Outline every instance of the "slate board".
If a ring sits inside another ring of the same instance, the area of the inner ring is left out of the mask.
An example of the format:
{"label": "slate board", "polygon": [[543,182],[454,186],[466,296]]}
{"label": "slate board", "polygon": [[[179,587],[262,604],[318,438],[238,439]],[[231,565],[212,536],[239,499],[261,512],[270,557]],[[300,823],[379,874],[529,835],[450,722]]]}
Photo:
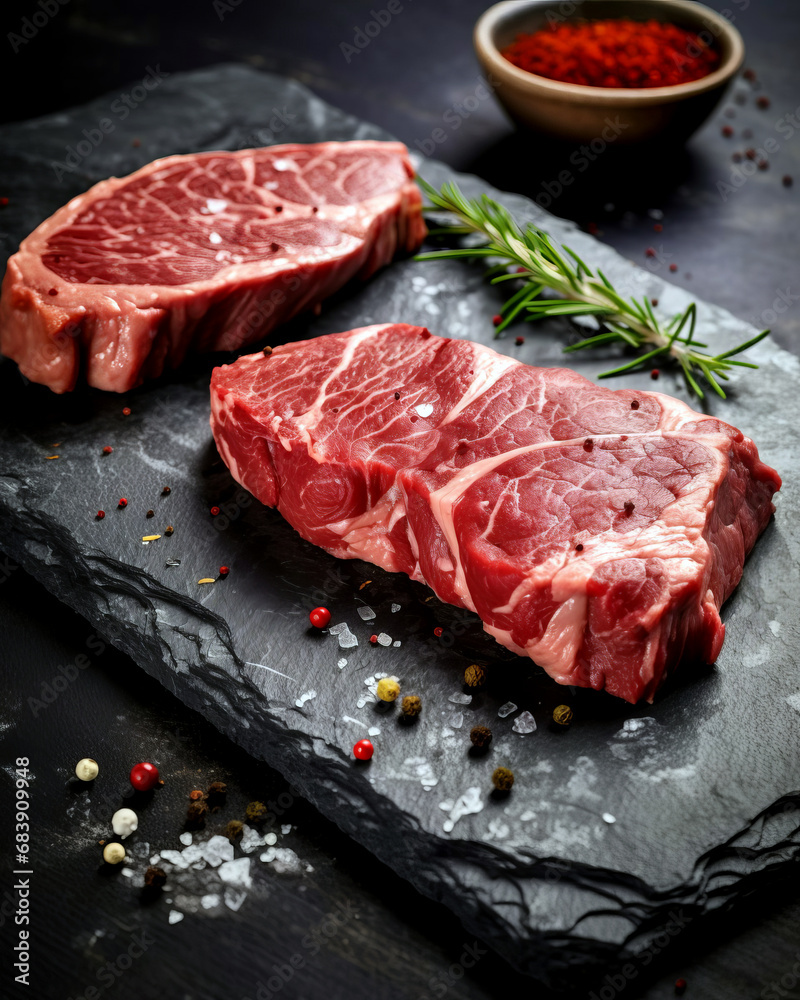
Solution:
{"label": "slate board", "polygon": [[[611,961],[642,961],[690,922],[736,903],[798,856],[800,677],[798,673],[798,473],[794,442],[800,415],[800,361],[766,341],[751,352],[762,368],[733,384],[730,399],[711,408],[755,439],[764,458],[785,476],[776,515],[748,562],[743,582],[723,611],[728,637],[715,669],[676,679],[650,706],[633,707],[604,695],[558,687],[529,662],[513,657],[482,632],[476,616],[438,603],[425,588],[360,562],[336,560],[299,539],[276,512],[263,508],[238,487],[216,455],[208,426],[209,357],[196,359],[182,372],[122,397],[83,390],[62,398],[21,379],[13,363],[0,364],[2,548],[149,673],[254,755],[274,765],[324,813],[428,895],[451,906],[466,926],[519,968],[558,990],[593,981]],[[127,173],[159,155],[285,141],[388,137],[383,131],[329,107],[293,81],[226,65],[168,78],[71,171],[53,169],[109,109],[113,94],[81,108],[3,129],[0,162],[12,199],[2,218],[5,254],[42,219],[99,178]],[[403,261],[331,300],[318,318],[302,317],[275,334],[273,343],[390,320],[426,325],[438,334],[492,343],[491,318],[500,302],[477,266]],[[535,220],[606,271],[618,285],[659,298],[664,312],[684,307],[686,294],[520,196],[501,195],[518,218]],[[518,348],[513,332],[492,346],[527,363],[556,367],[575,328],[564,322],[541,327]],[[401,726],[396,709],[374,704],[365,681],[381,673],[399,676],[404,693],[420,694],[424,711],[415,725]],[[715,349],[730,346],[753,331],[719,308],[700,304],[701,329]],[[358,636],[358,647],[340,650],[336,637],[308,628],[307,611],[323,603]],[[490,685],[467,705],[458,704],[464,668],[473,661],[490,667]],[[494,746],[485,758],[469,754],[468,730],[480,722],[494,729]],[[491,770],[502,763],[513,767],[517,784],[505,800],[491,796]],[[483,808],[445,828],[451,804],[473,787]],[[553,706],[572,704],[577,720],[567,733],[552,732],[547,723]],[[376,752],[370,764],[354,763],[350,747],[372,729]],[[606,356],[569,356],[570,365],[591,378],[608,365]],[[455,175],[442,164],[423,160],[419,173],[435,185]],[[524,709],[534,713],[538,731],[518,736],[511,726]],[[646,373],[615,381],[617,387],[654,388]],[[226,580],[197,585],[224,563],[232,570]],[[467,195],[488,189],[476,178],[459,176]],[[385,632],[401,646],[372,646],[371,633]],[[146,545],[140,539],[169,525],[175,534]],[[665,375],[657,388],[684,396],[680,383]],[[278,135],[268,129],[277,110],[290,121]],[[497,708],[510,700],[519,710],[501,720]],[[360,619],[362,604],[377,612],[373,621]]]}

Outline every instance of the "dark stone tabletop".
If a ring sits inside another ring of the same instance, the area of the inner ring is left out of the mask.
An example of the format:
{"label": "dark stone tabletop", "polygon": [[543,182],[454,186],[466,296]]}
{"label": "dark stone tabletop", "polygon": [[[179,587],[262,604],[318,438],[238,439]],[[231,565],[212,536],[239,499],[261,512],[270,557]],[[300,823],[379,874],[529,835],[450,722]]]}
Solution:
{"label": "dark stone tabletop", "polygon": [[[0,566],[0,638],[5,685],[0,716],[5,796],[12,797],[15,758],[31,760],[33,985],[27,994],[51,1000],[97,996],[209,998],[225,997],[492,997],[534,985],[472,935],[444,905],[421,894],[311,806],[295,786],[222,736],[7,558]],[[611,152],[559,195],[553,182],[568,151],[516,134],[492,100],[481,101],[433,155],[500,188],[529,196],[557,215],[572,220],[653,273],[759,327],[771,325],[775,342],[797,355],[800,339],[795,289],[797,189],[781,181],[800,173],[800,152],[786,123],[800,101],[791,39],[798,26],[798,8],[780,0],[750,4],[740,0],[729,5],[745,39],[757,84],[740,84],[687,148],[649,156]],[[148,73],[172,74],[231,61],[297,79],[331,104],[375,124],[421,152],[446,111],[475,94],[479,73],[470,44],[471,25],[483,6],[472,2],[407,3],[370,45],[348,58],[346,46],[373,9],[365,3],[270,5],[220,0],[203,6],[138,4],[136,15],[87,2],[59,5],[4,12],[6,95],[2,118],[21,122],[108,95],[129,95]],[[661,944],[651,942],[636,964],[598,974],[575,995],[667,997],[681,975],[694,996],[718,997],[799,996],[797,880],[785,865],[780,879],[757,884],[745,904],[684,931],[679,920]],[[186,792],[216,779],[228,782],[228,799],[194,842],[203,843],[255,799],[267,802],[275,844],[263,839],[248,852],[263,859],[251,881],[235,865],[176,868],[167,899],[147,899],[138,883],[137,864],[109,878],[99,864],[97,841],[107,835],[108,815],[129,795],[124,778],[131,761],[157,757],[167,783],[150,804],[134,796],[147,818],[147,842],[139,835],[136,860],[188,847],[183,828]],[[781,142],[768,167],[724,199],[717,184],[730,178],[732,152],[758,146],[772,135]],[[3,995],[26,995],[13,980],[11,944],[17,938],[6,905],[0,911]],[[89,743],[107,778],[89,793],[68,776]],[[2,809],[3,899],[13,886],[12,815]],[[271,134],[251,143],[280,141],[280,107],[263,118]],[[3,162],[14,163],[15,149],[0,147]],[[755,105],[759,95],[770,97],[768,109]],[[5,369],[3,392],[15,393]],[[722,136],[723,123],[734,127],[734,137]]]}

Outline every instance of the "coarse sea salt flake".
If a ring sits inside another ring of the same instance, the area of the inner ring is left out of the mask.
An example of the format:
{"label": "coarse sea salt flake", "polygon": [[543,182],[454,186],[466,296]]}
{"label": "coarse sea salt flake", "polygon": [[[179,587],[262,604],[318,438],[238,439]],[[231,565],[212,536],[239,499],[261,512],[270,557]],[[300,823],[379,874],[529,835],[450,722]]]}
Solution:
{"label": "coarse sea salt flake", "polygon": [[366,621],[374,619],[376,615],[375,611],[370,607],[366,605],[357,607],[357,611],[362,620]]}
{"label": "coarse sea salt flake", "polygon": [[519,715],[514,722],[512,729],[516,733],[524,735],[535,731],[537,727],[536,721],[531,713],[526,710]]}
{"label": "coarse sea salt flake", "polygon": [[497,713],[499,718],[505,718],[517,710],[518,706],[512,702],[507,702],[499,708]]}
{"label": "coarse sea salt flake", "polygon": [[392,638],[387,634],[382,632],[378,634],[377,641],[381,646],[390,646],[392,642]]}

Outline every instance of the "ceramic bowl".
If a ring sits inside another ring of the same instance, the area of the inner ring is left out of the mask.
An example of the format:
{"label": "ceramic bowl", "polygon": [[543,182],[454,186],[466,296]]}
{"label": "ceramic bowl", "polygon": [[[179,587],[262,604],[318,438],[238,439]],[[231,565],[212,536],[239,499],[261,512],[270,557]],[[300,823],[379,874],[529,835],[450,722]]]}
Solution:
{"label": "ceramic bowl", "polygon": [[[608,142],[623,145],[660,139],[683,143],[706,120],[720,100],[744,61],[744,42],[731,22],[702,4],[685,0],[586,0],[561,4],[551,0],[506,0],[489,8],[479,19],[473,32],[476,51],[494,95],[517,124],[559,139],[577,143]],[[570,84],[548,79],[518,68],[501,55],[501,50],[513,41],[519,33],[530,33],[548,25],[554,17],[560,21],[593,20],[624,17],[639,21],[667,21],[698,34],[721,54],[720,64],[713,73],[690,83],[654,88],[607,88]]]}

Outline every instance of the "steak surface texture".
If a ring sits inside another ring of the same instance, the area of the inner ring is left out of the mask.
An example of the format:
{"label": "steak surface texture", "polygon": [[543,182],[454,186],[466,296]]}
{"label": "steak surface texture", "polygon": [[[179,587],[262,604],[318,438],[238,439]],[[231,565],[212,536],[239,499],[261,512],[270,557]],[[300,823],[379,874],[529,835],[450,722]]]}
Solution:
{"label": "steak surface texture", "polygon": [[340,558],[359,558],[429,585],[441,600],[473,610],[501,645],[531,658],[559,683],[603,689],[632,703],[651,698],[679,660],[714,663],[725,637],[719,609],[740,580],[746,555],[771,516],[779,475],[760,461],[755,444],[735,428],[661,393],[603,389],[570,370],[532,368],[472,342],[435,337],[421,327],[383,324],[279,346],[268,356],[251,354],[212,372],[211,425],[219,452],[235,479],[266,505],[275,506],[302,537]]}
{"label": "steak surface texture", "polygon": [[267,335],[275,326],[314,306],[354,278],[366,279],[400,252],[414,251],[427,231],[421,215],[422,201],[406,146],[394,142],[353,141],[171,156],[154,161],[127,177],[106,179],[71,201],[36,228],[9,260],[0,298],[0,351],[17,362],[24,376],[60,392],[72,390],[82,370],[90,386],[122,392],[181,363],[188,351],[234,351]]}

